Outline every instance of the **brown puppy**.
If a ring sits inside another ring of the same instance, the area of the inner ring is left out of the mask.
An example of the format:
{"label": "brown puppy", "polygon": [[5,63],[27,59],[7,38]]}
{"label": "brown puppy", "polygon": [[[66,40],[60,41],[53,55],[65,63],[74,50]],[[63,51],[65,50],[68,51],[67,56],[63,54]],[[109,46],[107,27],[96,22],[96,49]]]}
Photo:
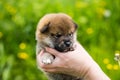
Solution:
{"label": "brown puppy", "polygon": [[[65,52],[74,50],[74,43],[76,40],[76,32],[77,26],[68,15],[61,13],[57,13],[59,14],[48,14],[43,17],[39,22],[36,30],[36,39],[37,41],[36,54],[39,54],[40,51],[46,47],[50,47],[55,49],[61,52]],[[50,80],[81,80],[79,79],[78,79],[74,77],[68,75],[62,74],[57,74],[49,73],[45,73],[48,75],[49,79]],[[56,58],[52,55],[48,53],[44,53],[41,59],[42,63],[47,64],[51,64],[54,60]]]}

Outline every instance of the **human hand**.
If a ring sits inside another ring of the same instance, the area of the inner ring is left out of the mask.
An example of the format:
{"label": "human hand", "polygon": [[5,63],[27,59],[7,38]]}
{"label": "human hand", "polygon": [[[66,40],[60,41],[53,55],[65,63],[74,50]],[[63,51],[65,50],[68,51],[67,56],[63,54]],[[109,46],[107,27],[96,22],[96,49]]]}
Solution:
{"label": "human hand", "polygon": [[[76,47],[74,51],[66,52],[62,53],[50,48],[46,48],[46,51],[51,54],[55,56],[55,59],[53,63],[48,65],[42,63],[40,59],[42,56],[43,53],[44,55],[44,50],[41,51],[40,54],[37,55],[37,58],[38,66],[42,68],[44,71],[52,73],[61,73],[70,75],[79,77],[85,79],[92,80],[109,80],[109,79],[102,71],[96,63],[86,51],[79,43],[76,43]],[[96,70],[99,73],[97,74],[96,75]],[[99,78],[100,76],[100,79]]]}

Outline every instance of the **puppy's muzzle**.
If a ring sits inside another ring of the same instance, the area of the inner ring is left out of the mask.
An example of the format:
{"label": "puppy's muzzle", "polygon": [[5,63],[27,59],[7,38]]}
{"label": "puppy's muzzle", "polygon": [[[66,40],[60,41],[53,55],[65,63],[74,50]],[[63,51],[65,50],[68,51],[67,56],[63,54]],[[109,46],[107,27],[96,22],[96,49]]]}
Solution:
{"label": "puppy's muzzle", "polygon": [[64,44],[67,46],[65,47],[70,47],[71,43],[69,40],[65,40],[67,41],[64,41]]}
{"label": "puppy's muzzle", "polygon": [[69,40],[64,40],[58,43],[56,43],[55,48],[57,50],[61,52],[71,51],[70,50],[70,49],[73,45],[73,43]]}

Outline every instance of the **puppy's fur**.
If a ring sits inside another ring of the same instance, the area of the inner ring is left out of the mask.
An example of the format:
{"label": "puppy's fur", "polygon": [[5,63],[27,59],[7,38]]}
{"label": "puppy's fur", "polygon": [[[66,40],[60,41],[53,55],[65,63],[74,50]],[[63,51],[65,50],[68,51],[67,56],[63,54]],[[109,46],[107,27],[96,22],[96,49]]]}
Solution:
{"label": "puppy's fur", "polygon": [[[36,54],[39,54],[41,50],[45,48],[46,47],[50,47],[55,49],[61,52],[65,52],[74,50],[74,43],[76,40],[76,32],[77,26],[68,15],[62,13],[59,13],[55,14],[48,14],[43,17],[39,22],[36,30],[36,38],[37,42],[36,49]],[[80,80],[80,79],[75,77],[63,74],[59,74],[47,73],[45,72],[49,78],[49,80]],[[52,55],[48,53],[45,53],[43,54],[41,59],[42,63],[46,64],[50,64],[54,61],[55,57]]]}

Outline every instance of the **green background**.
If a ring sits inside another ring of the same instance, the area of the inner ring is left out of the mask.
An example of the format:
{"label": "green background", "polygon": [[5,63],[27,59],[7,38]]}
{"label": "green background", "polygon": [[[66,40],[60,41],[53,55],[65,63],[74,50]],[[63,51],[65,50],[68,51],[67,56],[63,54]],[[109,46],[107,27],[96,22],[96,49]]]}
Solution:
{"label": "green background", "polygon": [[47,80],[46,78],[41,71],[37,69],[36,62],[35,47],[36,43],[35,38],[35,32],[37,24],[40,18],[44,15],[50,13],[57,13],[62,12],[67,14],[71,16],[73,19],[78,25],[78,39],[79,41],[89,53],[93,58],[100,66],[107,75],[113,80],[120,80],[120,68],[118,64],[114,59],[114,55],[117,53],[120,53],[120,0],[0,0],[0,80]]}

